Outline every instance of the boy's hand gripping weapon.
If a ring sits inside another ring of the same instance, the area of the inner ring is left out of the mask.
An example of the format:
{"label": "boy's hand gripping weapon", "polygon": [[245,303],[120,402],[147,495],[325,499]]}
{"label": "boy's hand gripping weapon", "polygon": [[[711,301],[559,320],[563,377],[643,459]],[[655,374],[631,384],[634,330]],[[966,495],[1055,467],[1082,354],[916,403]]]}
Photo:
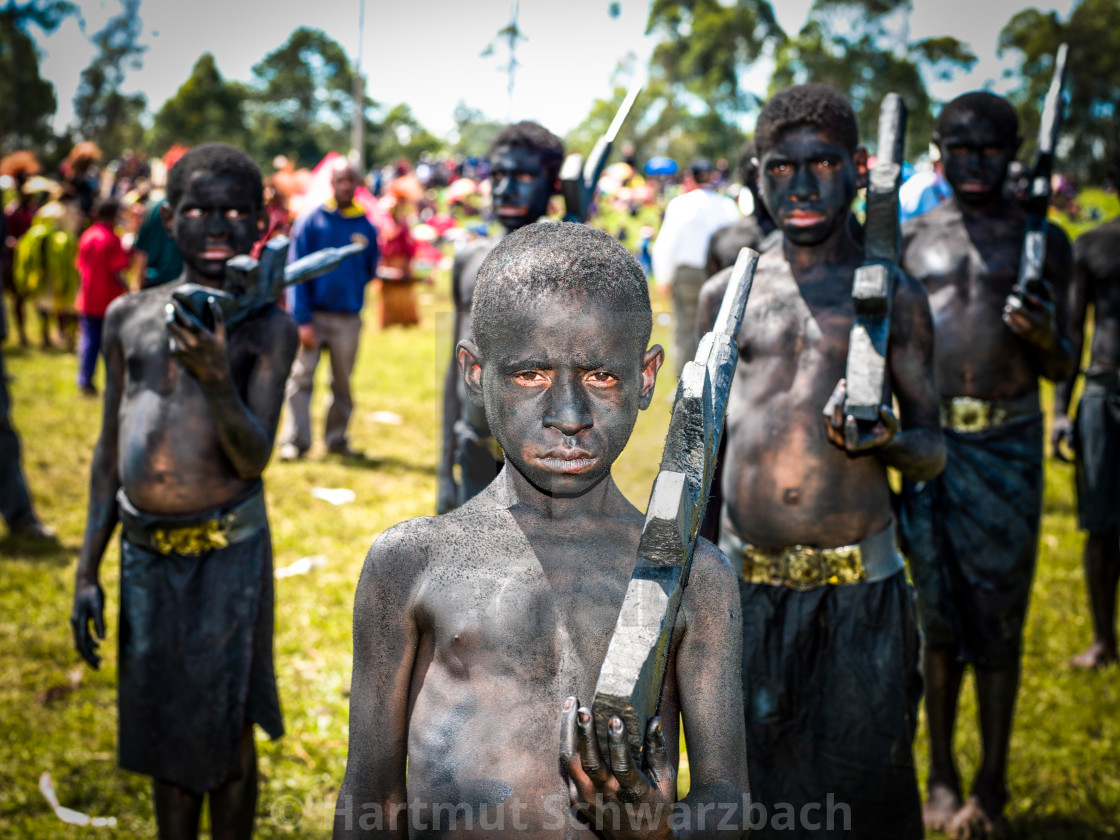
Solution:
{"label": "boy's hand gripping weapon", "polygon": [[[215,326],[211,306],[220,310],[226,327],[231,329],[252,315],[278,301],[286,288],[322,275],[332,269],[347,257],[362,253],[368,246],[368,242],[356,241],[342,247],[320,249],[285,266],[290,242],[287,236],[279,236],[267,241],[258,260],[245,255],[235,256],[226,263],[224,288],[218,289],[191,283],[183,284],[172,293],[173,300],[179,304],[179,311],[196,322],[193,326],[213,330]],[[176,317],[176,307],[169,302],[167,316],[169,320]]]}
{"label": "boy's hand gripping weapon", "polygon": [[892,295],[900,252],[899,192],[908,112],[900,95],[890,92],[884,98],[880,109],[876,166],[870,170],[866,202],[864,262],[856,269],[852,288],[855,316],[850,334],[846,373],[846,398],[843,410],[845,417],[854,417],[860,427],[874,426],[880,419],[880,408],[885,398]]}
{"label": "boy's hand gripping weapon", "polygon": [[672,638],[683,589],[687,585],[697,537],[712,482],[730,389],[739,355],[737,341],[759,254],[748,248],[741,249],[713,329],[701,339],[694,361],[687,362],[680,378],[659,472],[654,482],[637,551],[637,559],[597,683],[592,709],[601,744],[609,743],[607,727],[612,715],[624,720],[636,766],[641,766],[641,752],[648,720],[657,712]]}
{"label": "boy's hand gripping weapon", "polygon": [[1037,152],[1031,176],[1030,192],[1026,201],[1027,227],[1021,252],[1017,285],[1022,290],[1040,297],[1049,298],[1049,292],[1043,282],[1047,232],[1047,215],[1052,192],[1051,180],[1061,125],[1068,45],[1062,43],[1056,55],[1052,80],[1044,102]]}

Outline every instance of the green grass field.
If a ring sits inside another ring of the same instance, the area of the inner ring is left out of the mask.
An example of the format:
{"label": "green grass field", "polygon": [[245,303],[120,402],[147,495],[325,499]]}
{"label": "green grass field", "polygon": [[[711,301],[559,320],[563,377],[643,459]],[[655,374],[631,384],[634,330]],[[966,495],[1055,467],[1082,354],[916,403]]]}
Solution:
{"label": "green grass field", "polygon": [[[352,597],[365,552],[378,533],[404,519],[434,512],[439,390],[449,349],[446,278],[424,293],[424,323],[419,329],[378,331],[369,312],[356,374],[353,445],[369,454],[369,465],[342,462],[315,448],[305,462],[272,464],[265,474],[277,569],[309,556],[323,555],[326,563],[308,574],[277,580],[276,659],[288,734],[278,742],[258,741],[262,778],[257,836],[326,838],[346,755]],[[124,837],[155,836],[147,779],[116,768],[115,656],[118,553],[111,548],[102,567],[110,633],[99,673],[82,666],[73,648],[68,623],[74,568],[84,522],[90,456],[100,422],[100,405],[77,396],[74,357],[57,352],[19,351],[7,346],[5,361],[13,378],[14,421],[24,440],[24,464],[40,513],[61,535],[61,548],[39,553],[9,538],[0,544],[0,838],[51,838],[91,831],[63,826],[37,789],[40,774],[50,772],[63,805],[94,815],[116,816],[118,825],[102,832]],[[1010,773],[1012,837],[1052,840],[1120,837],[1120,668],[1092,674],[1075,672],[1065,663],[1089,641],[1071,469],[1050,461],[1038,575],[1026,639],[1025,666]],[[644,414],[614,473],[625,494],[643,509],[656,471],[674,383],[663,374],[652,408]],[[966,686],[959,745],[966,780],[977,765],[978,742],[971,688]],[[337,508],[310,495],[314,487],[350,488],[357,501]],[[323,378],[317,389],[316,433],[321,435]],[[395,412],[401,424],[376,423],[375,412]],[[668,345],[668,327],[659,324],[654,339]],[[921,731],[915,748],[924,765],[925,736]],[[668,303],[655,295],[655,310],[663,314]]]}

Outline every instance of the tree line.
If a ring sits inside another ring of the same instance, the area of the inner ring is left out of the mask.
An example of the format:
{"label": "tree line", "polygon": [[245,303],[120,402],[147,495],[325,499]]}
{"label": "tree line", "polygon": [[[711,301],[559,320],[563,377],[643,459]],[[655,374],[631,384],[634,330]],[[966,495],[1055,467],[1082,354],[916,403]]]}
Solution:
{"label": "tree line", "polygon": [[[855,107],[862,136],[874,145],[879,103],[889,90],[902,94],[910,110],[907,150],[911,160],[922,153],[932,131],[936,106],[926,86],[930,79],[948,79],[971,68],[977,59],[969,46],[950,36],[911,40],[907,24],[914,0],[814,0],[805,26],[792,36],[779,27],[771,0],[650,0],[646,32],[658,40],[646,72],[648,81],[617,143],[632,143],[639,161],[651,155],[733,157],[762,102],[742,85],[744,76],[761,60],[774,64],[767,94],[807,79],[827,83],[846,93]],[[90,38],[98,53],[81,75],[73,125],[59,138],[50,127],[57,103],[53,85],[40,77],[33,31],[49,34],[79,9],[69,0],[9,0],[0,9],[0,154],[24,146],[61,156],[79,139],[95,140],[109,159],[132,147],[162,155],[173,143],[190,145],[216,138],[242,146],[264,164],[282,154],[302,165],[313,165],[328,151],[348,148],[354,111],[354,68],[344,49],[323,32],[303,26],[253,66],[250,84],[223,78],[211,53],[202,53],[178,91],[147,119],[145,95],[121,92],[126,72],[142,63],[140,0],[119,0],[122,10]],[[1022,117],[1025,159],[1033,152],[1042,103],[1058,44],[1070,42],[1068,106],[1061,169],[1089,182],[1102,179],[1120,151],[1120,1],[1078,0],[1067,19],[1031,8],[1013,14],[999,34],[997,53],[1018,57],[1017,84],[1009,95]],[[463,103],[455,110],[452,137],[438,138],[420,124],[407,104],[383,105],[366,96],[359,109],[365,122],[365,160],[382,165],[402,156],[414,160],[425,152],[481,155],[501,124]],[[586,152],[612,119],[638,63],[632,55],[619,64],[613,97],[592,101],[587,118],[565,138],[570,148]]]}

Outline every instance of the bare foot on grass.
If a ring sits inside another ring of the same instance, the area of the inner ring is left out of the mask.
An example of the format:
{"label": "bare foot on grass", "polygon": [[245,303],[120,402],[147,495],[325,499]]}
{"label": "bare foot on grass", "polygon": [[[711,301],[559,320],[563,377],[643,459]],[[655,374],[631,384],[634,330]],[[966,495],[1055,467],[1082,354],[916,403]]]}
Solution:
{"label": "bare foot on grass", "polygon": [[1093,643],[1088,649],[1071,659],[1070,663],[1073,667],[1083,669],[1098,669],[1117,662],[1117,653],[1115,649],[1106,646],[1099,641]]}
{"label": "bare foot on grass", "polygon": [[952,840],[982,840],[987,837],[999,840],[1006,835],[1006,822],[999,812],[991,813],[986,809],[977,796],[973,795],[956,814],[948,826],[947,833]]}
{"label": "bare foot on grass", "polygon": [[932,784],[929,789],[928,797],[923,806],[922,812],[924,827],[929,831],[946,832],[954,816],[962,807],[962,801],[959,792],[945,784]]}

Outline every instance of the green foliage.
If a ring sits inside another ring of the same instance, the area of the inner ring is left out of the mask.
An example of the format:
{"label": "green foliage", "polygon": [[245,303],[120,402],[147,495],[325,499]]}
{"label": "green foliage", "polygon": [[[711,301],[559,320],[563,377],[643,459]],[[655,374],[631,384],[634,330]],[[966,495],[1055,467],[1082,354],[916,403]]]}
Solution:
{"label": "green foliage", "polygon": [[223,80],[211,53],[202,54],[193,67],[190,78],[179,88],[175,95],[167,100],[155,116],[151,136],[151,152],[162,155],[175,142],[190,146],[210,141],[225,142],[244,147],[247,140],[244,105],[251,92],[244,84]]}
{"label": "green foliage", "polygon": [[[744,139],[735,119],[715,110],[702,107],[693,96],[672,83],[652,66],[651,72],[615,142],[615,150],[628,143],[634,146],[636,160],[640,163],[655,155],[666,155],[683,163],[694,157],[703,156],[713,160],[735,157]],[[566,150],[586,155],[611,124],[627,93],[627,87],[619,82],[629,77],[629,67],[635,58],[631,56],[617,67],[614,91],[609,100],[595,99],[588,116],[565,137]]]}
{"label": "green foliage", "polygon": [[1017,51],[1022,58],[1018,72],[1021,83],[1010,97],[1019,108],[1024,138],[1024,154],[1031,156],[1037,147],[1037,135],[1044,98],[1052,76],[1054,55],[1062,42],[1070,44],[1067,66],[1068,102],[1062,132],[1065,144],[1058,146],[1062,156],[1057,168],[1073,173],[1086,183],[1099,183],[1120,158],[1120,5],[1114,0],[1080,0],[1064,23],[1053,12],[1045,13],[1033,8],[1020,11],[1012,17],[1000,32],[998,52]]}
{"label": "green foliage", "polygon": [[147,47],[139,43],[143,28],[139,13],[140,0],[120,0],[122,11],[108,21],[105,27],[93,35],[91,40],[99,51],[89,66],[82,71],[79,86],[74,98],[74,110],[80,136],[98,144],[107,160],[119,157],[126,148],[138,145],[144,135],[140,117],[146,107],[146,98],[143,93],[125,94],[120,91],[127,68],[139,69]]}
{"label": "green foliage", "polygon": [[264,161],[283,154],[305,166],[314,166],[329,151],[342,151],[349,147],[353,104],[353,69],[344,49],[322,31],[300,26],[285,43],[251,68],[260,86],[250,105],[249,114],[254,154]]}
{"label": "green foliage", "polygon": [[392,107],[384,116],[379,123],[373,126],[373,138],[372,152],[368,158],[370,164],[388,165],[403,157],[410,161],[415,161],[424,153],[432,153],[442,150],[443,142],[421,126],[412,113],[408,105],[402,103]]}
{"label": "green foliage", "polygon": [[726,117],[732,117],[743,112],[755,102],[739,85],[740,73],[762,57],[766,48],[784,41],[784,35],[776,20],[771,3],[766,0],[652,0],[645,32],[661,37],[651,59],[651,71],[661,75],[671,85],[689,93]]}
{"label": "green foliage", "polygon": [[813,81],[829,85],[844,93],[852,103],[858,121],[861,140],[874,152],[880,102],[888,92],[900,93],[908,108],[907,156],[912,158],[926,149],[934,126],[932,103],[923,76],[923,70],[941,79],[950,78],[955,72],[971,67],[977,59],[968,47],[953,37],[933,38],[911,43],[891,31],[889,15],[909,14],[913,0],[815,0],[810,19],[795,39],[784,42],[777,50],[775,71],[770,82],[771,95],[786,86]]}
{"label": "green foliage", "polygon": [[53,84],[41,77],[39,71],[39,52],[27,29],[33,24],[46,33],[54,31],[68,15],[77,13],[77,7],[64,0],[30,0],[23,4],[10,0],[0,8],[0,155],[22,148],[42,149],[53,138],[51,120],[58,105]]}
{"label": "green foliage", "polygon": [[487,117],[482,111],[467,106],[463,101],[456,106],[453,114],[455,122],[454,137],[450,150],[453,154],[461,158],[470,157],[480,157],[486,155],[494,138],[505,124]]}

